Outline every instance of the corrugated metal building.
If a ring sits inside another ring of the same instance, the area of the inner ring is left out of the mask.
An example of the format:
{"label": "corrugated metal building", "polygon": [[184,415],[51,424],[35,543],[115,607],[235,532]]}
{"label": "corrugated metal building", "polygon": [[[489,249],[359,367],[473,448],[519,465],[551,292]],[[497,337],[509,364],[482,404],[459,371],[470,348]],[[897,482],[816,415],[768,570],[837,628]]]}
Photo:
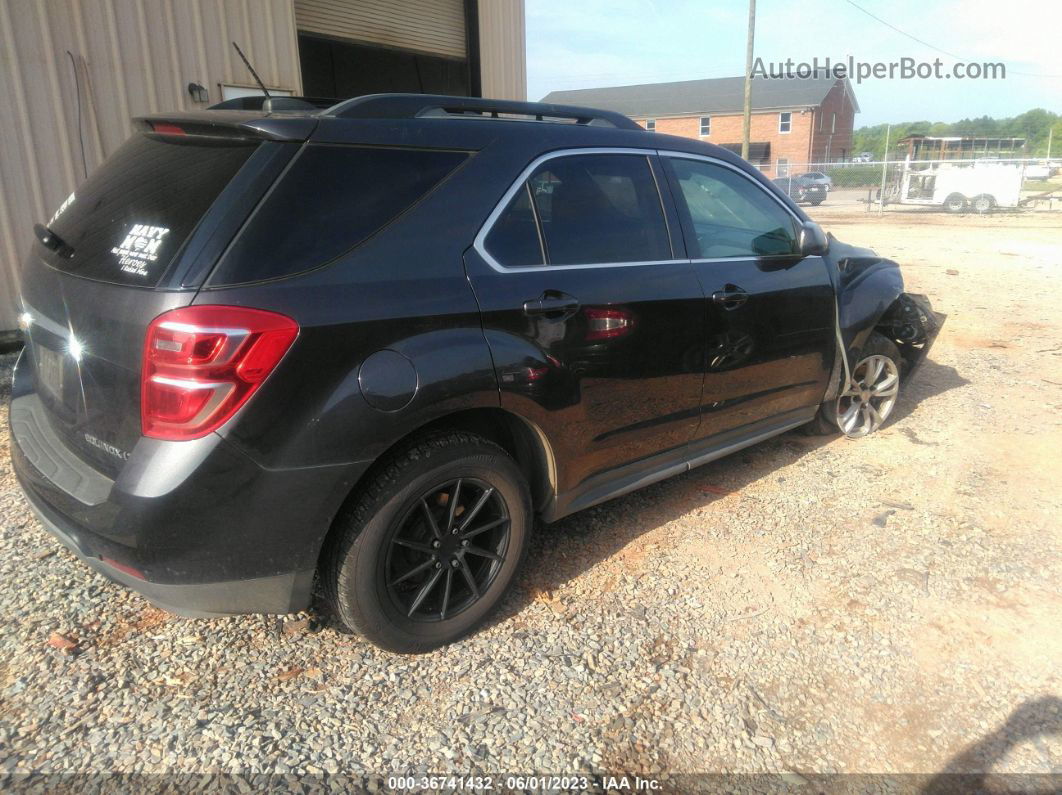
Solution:
{"label": "corrugated metal building", "polygon": [[238,43],[269,90],[299,95],[345,97],[380,91],[418,91],[518,99],[525,99],[524,0],[0,0],[0,102],[5,118],[0,151],[0,332],[16,327],[19,264],[31,241],[33,224],[48,218],[83,178],[124,141],[131,131],[130,117],[157,111],[199,109],[227,98],[261,92],[230,42]]}

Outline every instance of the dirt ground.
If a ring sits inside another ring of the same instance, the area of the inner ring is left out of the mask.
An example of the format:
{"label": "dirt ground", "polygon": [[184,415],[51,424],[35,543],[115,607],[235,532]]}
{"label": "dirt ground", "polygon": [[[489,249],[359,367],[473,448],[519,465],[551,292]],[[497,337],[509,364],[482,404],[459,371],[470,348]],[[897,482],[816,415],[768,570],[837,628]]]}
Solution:
{"label": "dirt ground", "polygon": [[[1062,411],[1062,214],[952,216],[936,213],[857,214],[823,205],[812,214],[837,237],[892,257],[902,265],[909,290],[927,294],[948,319],[926,365],[904,390],[893,418],[881,432],[860,441],[789,434],[537,531],[524,575],[499,617],[473,638],[422,658],[396,658],[336,632],[279,631],[273,621],[250,617],[187,623],[157,611],[79,565],[30,519],[5,461],[0,464],[0,769],[70,770],[445,771],[775,772],[795,776],[835,772],[922,773],[983,771],[1062,775]],[[77,637],[79,651],[69,656],[47,645],[52,631]]]}

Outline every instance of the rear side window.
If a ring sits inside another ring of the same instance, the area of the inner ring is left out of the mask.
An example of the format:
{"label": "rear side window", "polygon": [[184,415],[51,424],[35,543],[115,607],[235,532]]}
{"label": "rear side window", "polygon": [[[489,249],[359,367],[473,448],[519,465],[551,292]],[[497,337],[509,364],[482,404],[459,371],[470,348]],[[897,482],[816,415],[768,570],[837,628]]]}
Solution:
{"label": "rear side window", "polygon": [[283,277],[325,265],[373,235],[422,198],[467,159],[467,153],[435,150],[394,149],[312,144],[306,146],[262,202],[211,277],[211,285],[241,283]]}
{"label": "rear side window", "polygon": [[489,253],[506,266],[515,267],[542,265],[544,261],[540,238],[532,203],[529,186],[525,183],[510,202],[506,209],[498,218],[484,242]]}
{"label": "rear side window", "polygon": [[174,256],[207,210],[257,147],[254,143],[177,136],[162,138],[137,134],[121,147],[75,191],[46,226],[73,251],[69,258],[49,251],[45,256],[52,267],[86,278],[126,285],[155,286]]}
{"label": "rear side window", "polygon": [[671,249],[658,190],[647,158],[639,155],[598,154],[560,157],[547,161],[529,179],[549,263],[555,265],[643,262],[671,259]]}

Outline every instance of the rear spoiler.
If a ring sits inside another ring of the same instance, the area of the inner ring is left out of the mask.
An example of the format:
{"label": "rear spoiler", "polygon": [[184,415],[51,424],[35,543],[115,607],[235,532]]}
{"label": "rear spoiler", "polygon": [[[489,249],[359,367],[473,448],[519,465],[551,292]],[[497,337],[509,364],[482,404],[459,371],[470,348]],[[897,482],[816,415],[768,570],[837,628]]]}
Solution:
{"label": "rear spoiler", "polygon": [[208,107],[207,110],[259,110],[265,112],[326,109],[342,101],[338,98],[309,97],[299,96],[283,96],[267,97],[263,95],[253,95],[225,100]]}
{"label": "rear spoiler", "polygon": [[264,115],[260,112],[252,111],[209,110],[201,112],[154,114],[135,118],[134,123],[139,131],[164,136],[183,136],[254,140],[291,141],[301,142],[308,139],[318,124],[318,118],[304,113],[286,115],[278,114]]}

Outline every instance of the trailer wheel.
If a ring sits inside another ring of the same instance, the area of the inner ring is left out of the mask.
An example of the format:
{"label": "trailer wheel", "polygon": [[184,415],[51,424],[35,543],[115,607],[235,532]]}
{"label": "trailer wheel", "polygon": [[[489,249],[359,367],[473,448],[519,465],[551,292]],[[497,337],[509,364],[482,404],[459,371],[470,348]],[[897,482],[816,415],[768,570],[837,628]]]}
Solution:
{"label": "trailer wheel", "polygon": [[965,211],[967,204],[966,198],[962,195],[957,193],[953,193],[946,198],[943,206],[948,212],[955,213],[959,213]]}
{"label": "trailer wheel", "polygon": [[990,212],[995,206],[994,196],[983,194],[974,198],[971,204],[973,210],[980,214],[984,214]]}

